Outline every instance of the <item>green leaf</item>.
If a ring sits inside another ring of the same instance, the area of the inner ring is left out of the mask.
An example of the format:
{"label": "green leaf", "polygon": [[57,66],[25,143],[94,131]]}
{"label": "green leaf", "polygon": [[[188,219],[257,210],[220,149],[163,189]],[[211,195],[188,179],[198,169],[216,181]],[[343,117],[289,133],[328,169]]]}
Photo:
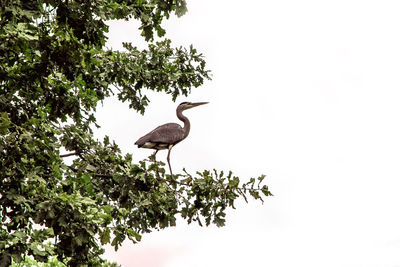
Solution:
{"label": "green leaf", "polygon": [[9,119],[8,114],[6,112],[2,112],[1,114],[0,112],[0,135],[5,135],[9,133],[9,129],[11,125],[11,123]]}
{"label": "green leaf", "polygon": [[142,236],[135,231],[131,229],[127,229],[127,231],[128,235],[135,238],[136,240],[136,241],[140,242],[142,237]]}
{"label": "green leaf", "polygon": [[176,0],[176,15],[179,17],[183,16],[187,11],[187,5],[185,0]]}

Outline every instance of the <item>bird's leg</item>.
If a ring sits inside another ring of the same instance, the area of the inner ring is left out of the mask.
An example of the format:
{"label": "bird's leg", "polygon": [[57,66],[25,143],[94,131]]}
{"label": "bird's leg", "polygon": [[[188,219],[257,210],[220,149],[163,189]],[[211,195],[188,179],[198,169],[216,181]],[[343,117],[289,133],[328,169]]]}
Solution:
{"label": "bird's leg", "polygon": [[172,169],[170,163],[170,153],[173,146],[171,144],[168,149],[167,161],[169,166],[171,177],[172,180],[173,178]]}

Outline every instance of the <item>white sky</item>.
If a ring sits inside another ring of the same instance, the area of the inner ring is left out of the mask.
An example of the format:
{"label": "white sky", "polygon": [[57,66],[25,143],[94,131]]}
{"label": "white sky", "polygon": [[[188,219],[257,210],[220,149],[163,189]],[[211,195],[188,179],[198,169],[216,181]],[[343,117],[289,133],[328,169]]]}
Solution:
{"label": "white sky", "polygon": [[[228,211],[227,226],[219,229],[215,227],[202,228],[180,221],[177,227],[145,235],[141,243],[133,246],[128,242],[117,252],[107,248],[106,257],[119,263],[124,267],[137,266],[151,267],[208,266],[267,266],[271,267],[304,266],[311,267],[330,266],[391,267],[400,266],[400,126],[399,122],[400,76],[400,1],[345,0],[325,1],[320,0],[240,1],[188,0],[189,12],[181,19],[174,18],[167,22],[168,36],[176,46],[194,44],[206,57],[208,66],[213,72],[213,80],[194,90],[191,96],[172,103],[169,96],[152,94],[152,103],[143,117],[113,100],[107,101],[98,113],[102,129],[98,132],[99,136],[106,134],[115,139],[125,152],[133,153],[136,161],[147,157],[152,151],[137,149],[133,144],[139,137],[161,124],[168,122],[178,122],[175,113],[176,105],[183,101],[209,101],[210,104],[186,112],[192,123],[192,130],[188,138],[173,149],[171,156],[172,166],[177,173],[184,166],[191,171],[207,169],[231,170],[245,181],[251,177],[266,174],[268,178],[266,182],[275,196],[266,199],[264,206],[254,201],[247,205],[238,205],[237,209]],[[117,50],[121,41],[139,41],[135,24],[123,22],[111,23],[109,44]],[[157,159],[165,161],[166,153],[160,152]],[[144,46],[140,39],[138,46]]]}

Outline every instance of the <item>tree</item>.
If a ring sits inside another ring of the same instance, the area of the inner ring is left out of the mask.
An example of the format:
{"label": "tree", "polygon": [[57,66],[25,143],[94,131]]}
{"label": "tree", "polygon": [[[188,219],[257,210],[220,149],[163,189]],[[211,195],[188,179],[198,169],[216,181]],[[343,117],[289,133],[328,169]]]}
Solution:
{"label": "tree", "polygon": [[[130,154],[122,155],[118,145],[107,137],[100,141],[94,139],[92,129],[97,126],[95,117],[96,105],[114,94],[123,102],[128,101],[131,108],[143,114],[149,102],[145,90],[169,93],[174,101],[180,95],[186,96],[210,77],[203,56],[192,46],[174,48],[168,39],[161,40],[165,33],[162,22],[174,13],[181,17],[186,11],[185,0],[39,0],[35,1],[13,0],[0,0],[0,186],[0,266],[10,265],[12,259],[18,264],[27,254],[40,262],[45,262],[52,256],[71,266],[89,265],[94,266],[101,263],[102,245],[109,243],[117,249],[126,238],[138,243],[142,234],[175,225],[177,216],[181,216],[189,223],[224,225],[226,208],[233,207],[236,199],[249,195],[262,201],[261,195],[271,196],[267,186],[261,185],[264,175],[243,184],[231,173],[204,170],[193,175],[185,171],[172,177],[166,173],[162,162],[154,162],[149,159],[134,163]],[[130,43],[124,43],[125,51],[113,51],[105,47],[107,27],[105,20],[135,19],[140,21],[141,34],[148,43],[148,49],[140,50]],[[76,157],[70,166],[63,159],[68,156]]]}

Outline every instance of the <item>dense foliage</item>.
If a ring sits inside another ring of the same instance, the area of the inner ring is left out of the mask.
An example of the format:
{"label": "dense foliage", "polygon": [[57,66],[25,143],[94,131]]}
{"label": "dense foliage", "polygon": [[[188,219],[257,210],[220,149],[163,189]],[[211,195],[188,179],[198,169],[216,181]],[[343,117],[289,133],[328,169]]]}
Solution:
{"label": "dense foliage", "polygon": [[[195,48],[174,48],[169,39],[161,40],[165,33],[162,22],[174,13],[179,16],[186,12],[185,0],[0,0],[0,257],[0,267],[22,261],[27,254],[37,261],[46,262],[52,255],[71,266],[87,265],[92,266],[101,264],[102,245],[109,243],[117,249],[126,238],[138,243],[143,233],[175,225],[177,216],[181,216],[190,223],[225,225],[225,208],[233,207],[235,199],[249,195],[257,199],[271,194],[266,186],[261,186],[264,175],[243,184],[233,175],[215,171],[198,172],[194,175],[184,172],[171,177],[165,171],[163,163],[146,160],[134,163],[130,154],[122,155],[116,143],[106,137],[102,142],[93,138],[92,128],[97,126],[95,116],[96,105],[108,97],[116,94],[121,101],[128,101],[131,108],[143,114],[149,102],[145,90],[169,93],[174,101],[178,95],[189,95],[191,88],[200,86],[209,76],[203,57]],[[124,44],[125,51],[113,51],[105,48],[107,27],[105,20],[134,19],[140,21],[142,37],[148,42],[148,49],[140,50],[130,43]],[[73,164],[67,165],[64,160],[65,156],[74,156]]]}
{"label": "dense foliage", "polygon": [[[58,260],[54,257],[52,257],[46,262],[41,262],[35,261],[31,256],[29,257],[25,257],[24,260],[20,261],[21,262],[15,263],[15,262],[10,265],[10,267],[65,267],[66,265],[65,263]],[[99,267],[120,267],[122,266],[116,263],[112,263],[108,261],[104,261],[101,263],[95,264]]]}

